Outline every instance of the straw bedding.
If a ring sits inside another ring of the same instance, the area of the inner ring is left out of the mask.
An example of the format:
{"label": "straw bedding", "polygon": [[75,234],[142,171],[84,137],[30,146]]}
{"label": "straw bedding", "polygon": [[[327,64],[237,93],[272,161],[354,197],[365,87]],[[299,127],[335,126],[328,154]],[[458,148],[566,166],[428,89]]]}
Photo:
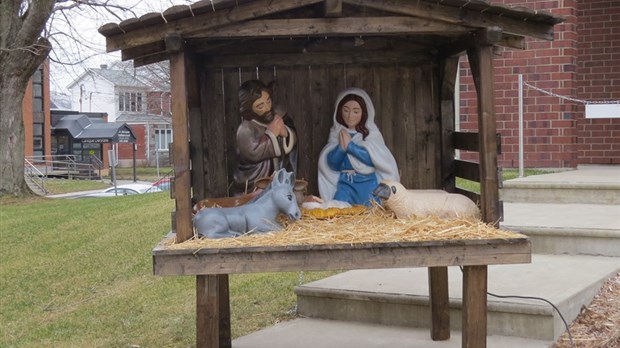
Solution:
{"label": "straw bedding", "polygon": [[384,210],[380,206],[375,206],[370,209],[358,209],[348,212],[344,211],[340,214],[330,218],[316,217],[316,213],[311,215],[305,212],[300,220],[292,222],[280,221],[285,227],[282,231],[258,234],[249,234],[235,238],[209,239],[193,238],[182,243],[175,244],[173,240],[166,240],[162,246],[168,249],[240,248],[245,247],[283,246],[300,245],[322,245],[395,242],[415,242],[449,240],[511,239],[525,237],[521,234],[501,230],[475,219],[453,219],[449,220],[435,217],[404,219],[396,219],[392,213]]}

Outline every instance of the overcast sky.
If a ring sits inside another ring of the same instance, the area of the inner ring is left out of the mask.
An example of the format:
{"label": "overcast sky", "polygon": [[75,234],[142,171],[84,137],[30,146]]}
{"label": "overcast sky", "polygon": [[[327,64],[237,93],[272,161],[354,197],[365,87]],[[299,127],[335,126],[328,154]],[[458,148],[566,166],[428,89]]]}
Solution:
{"label": "overcast sky", "polygon": [[52,36],[53,52],[49,55],[54,60],[60,61],[65,64],[59,64],[52,61],[50,72],[50,90],[58,92],[67,92],[66,87],[75,79],[83,73],[86,68],[97,68],[102,64],[109,64],[120,59],[120,52],[105,53],[105,39],[97,30],[101,25],[111,22],[117,23],[123,20],[143,15],[150,12],[160,12],[174,5],[192,3],[196,1],[184,0],[112,0],[108,2],[120,5],[129,9],[124,11],[114,10],[118,17],[102,9],[95,10],[84,7],[67,11],[63,13],[56,12],[50,20],[50,32]]}

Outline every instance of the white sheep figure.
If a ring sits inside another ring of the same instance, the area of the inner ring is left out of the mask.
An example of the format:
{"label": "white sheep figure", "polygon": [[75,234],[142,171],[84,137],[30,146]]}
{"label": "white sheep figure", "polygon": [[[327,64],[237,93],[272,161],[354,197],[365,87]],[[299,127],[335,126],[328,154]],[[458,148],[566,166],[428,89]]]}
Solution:
{"label": "white sheep figure", "polygon": [[383,206],[395,213],[397,218],[402,219],[410,218],[414,216],[419,217],[436,216],[442,218],[480,218],[480,211],[477,205],[467,197],[460,194],[449,193],[442,190],[410,190],[405,188],[401,183],[395,181],[383,180],[378,186],[372,194],[381,199]]}

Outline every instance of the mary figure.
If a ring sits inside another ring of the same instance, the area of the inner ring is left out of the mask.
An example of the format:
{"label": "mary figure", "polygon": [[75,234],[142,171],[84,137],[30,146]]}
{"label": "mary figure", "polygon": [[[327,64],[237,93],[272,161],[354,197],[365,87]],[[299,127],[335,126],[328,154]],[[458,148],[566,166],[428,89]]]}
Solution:
{"label": "mary figure", "polygon": [[330,130],[328,142],[321,151],[318,166],[318,180],[320,196],[325,202],[334,201],[346,202],[352,205],[370,205],[373,199],[372,192],[381,180],[387,179],[396,181],[400,181],[399,174],[395,159],[387,147],[379,130],[374,122],[375,110],[370,98],[364,90],[357,88],[350,88],[343,91],[337,96],[333,118],[333,125]]}

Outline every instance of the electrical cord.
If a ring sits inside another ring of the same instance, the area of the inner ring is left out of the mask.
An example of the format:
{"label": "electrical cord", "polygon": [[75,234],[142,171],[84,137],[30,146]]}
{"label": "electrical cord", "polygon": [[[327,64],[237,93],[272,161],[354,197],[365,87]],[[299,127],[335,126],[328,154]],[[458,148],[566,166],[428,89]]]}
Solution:
{"label": "electrical cord", "polygon": [[[550,305],[558,314],[563,322],[569,337],[570,344],[572,348],[576,348],[567,322],[562,314],[558,308],[552,303],[548,300],[540,297],[529,296],[509,295],[498,295],[487,291],[487,295],[498,298],[511,298],[524,299],[537,300],[542,301]],[[463,267],[459,266],[462,273],[463,271]]]}
{"label": "electrical cord", "polygon": [[564,324],[569,338],[570,343],[572,348],[577,348],[574,344],[570,330],[567,322],[558,308],[554,304],[547,300],[543,298],[531,296],[506,295],[500,295],[494,294],[490,292],[487,292],[488,295],[499,298],[509,298],[528,299],[537,300],[545,302],[552,306],[553,309],[557,312]]}

